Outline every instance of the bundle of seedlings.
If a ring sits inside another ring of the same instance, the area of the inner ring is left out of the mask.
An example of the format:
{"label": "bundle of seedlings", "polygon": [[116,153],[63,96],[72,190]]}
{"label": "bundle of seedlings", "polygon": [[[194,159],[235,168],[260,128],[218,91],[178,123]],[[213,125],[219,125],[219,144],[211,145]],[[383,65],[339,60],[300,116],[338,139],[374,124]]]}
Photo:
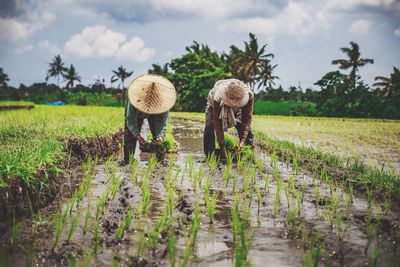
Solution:
{"label": "bundle of seedlings", "polygon": [[[141,146],[141,151],[145,152],[154,153],[158,153],[165,156],[165,153],[177,153],[179,149],[179,144],[174,138],[172,134],[172,126],[169,124],[167,124],[165,137],[164,137],[162,142],[157,142],[153,137],[151,133],[152,132],[148,133],[147,138],[147,143]],[[159,158],[158,155],[157,158]]]}
{"label": "bundle of seedlings", "polygon": [[[238,142],[235,137],[227,133],[224,133],[225,144],[227,152],[231,155],[232,159],[236,162],[240,159],[244,159],[251,160],[254,158],[253,151],[252,147],[250,145],[246,145],[240,148]],[[216,148],[216,155],[219,156],[220,154],[220,148]]]}

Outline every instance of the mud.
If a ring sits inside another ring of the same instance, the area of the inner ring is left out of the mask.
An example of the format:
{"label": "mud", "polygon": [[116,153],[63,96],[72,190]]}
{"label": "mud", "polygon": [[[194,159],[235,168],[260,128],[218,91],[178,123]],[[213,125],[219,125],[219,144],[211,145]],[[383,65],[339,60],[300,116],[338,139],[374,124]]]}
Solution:
{"label": "mud", "polygon": [[[187,266],[230,266],[235,264],[235,242],[232,229],[232,210],[235,200],[235,194],[239,194],[239,200],[242,218],[248,218],[245,224],[250,249],[248,257],[250,266],[302,266],[307,264],[335,266],[373,266],[375,257],[376,266],[400,266],[400,251],[398,245],[400,239],[399,222],[396,214],[383,212],[380,205],[372,203],[370,209],[367,201],[354,196],[347,215],[345,201],[349,194],[339,188],[330,186],[332,182],[315,179],[312,173],[297,172],[290,164],[274,161],[260,150],[256,150],[256,160],[248,163],[243,171],[238,172],[235,164],[228,183],[223,176],[227,165],[219,164],[213,176],[202,154],[202,124],[188,121],[175,121],[174,136],[181,145],[180,152],[157,164],[147,180],[145,174],[149,167],[149,155],[141,155],[136,151],[135,158],[139,160],[136,175],[132,175],[132,166],[117,167],[114,161],[116,171],[114,175],[120,183],[114,197],[108,193],[104,211],[96,220],[96,203],[113,184],[108,164],[99,164],[89,190],[68,217],[61,240],[53,250],[54,228],[50,223],[52,211],[40,211],[32,223],[22,222],[17,245],[11,246],[3,241],[1,248],[3,266],[24,266],[27,262],[37,266],[65,266],[77,263],[82,266],[170,266],[169,235],[175,234],[175,265],[182,265],[189,236],[188,232],[196,215],[196,202],[199,203],[201,222]],[[210,194],[217,193],[215,221],[210,224],[204,194],[204,187],[206,176],[210,176]],[[173,195],[173,208],[168,217],[171,223],[165,228],[159,225],[167,209],[168,187],[172,177],[176,177],[177,186]],[[147,213],[140,214],[144,181],[148,181],[150,200]],[[132,207],[135,212],[132,221],[121,238],[117,238],[116,234]],[[300,192],[304,190],[303,201],[293,220],[289,217],[297,202],[295,191]],[[68,229],[77,215],[80,219],[71,242],[67,242]],[[332,224],[329,218],[334,196],[338,196],[338,211]],[[85,213],[90,210],[90,230],[83,234]],[[246,192],[241,192],[255,168],[257,171]],[[193,179],[200,176],[201,184],[194,190]],[[288,194],[283,189],[281,184],[292,184]],[[96,233],[98,233],[98,246],[96,252],[92,252],[96,246]],[[261,192],[260,207],[258,201],[257,192]],[[59,204],[65,208],[67,198]],[[281,201],[276,202],[277,195]],[[202,166],[204,173],[200,172]]]}
{"label": "mud", "polygon": [[7,106],[0,106],[0,111],[16,110],[25,109],[30,110],[34,108],[36,106],[32,105],[9,105]]}

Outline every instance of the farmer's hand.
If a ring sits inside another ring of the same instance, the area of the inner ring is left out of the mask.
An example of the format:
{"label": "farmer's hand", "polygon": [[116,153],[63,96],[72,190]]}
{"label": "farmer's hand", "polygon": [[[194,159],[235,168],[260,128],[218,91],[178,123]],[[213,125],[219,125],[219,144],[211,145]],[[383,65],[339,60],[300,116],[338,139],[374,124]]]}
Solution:
{"label": "farmer's hand", "polygon": [[162,136],[158,136],[160,137],[157,137],[156,142],[157,143],[162,143],[164,138]]}
{"label": "farmer's hand", "polygon": [[245,140],[241,140],[239,144],[239,149],[243,148],[245,145]]}
{"label": "farmer's hand", "polygon": [[138,141],[140,145],[144,145],[146,142],[144,138],[139,134],[137,135],[135,136],[137,137],[135,137],[137,141]]}

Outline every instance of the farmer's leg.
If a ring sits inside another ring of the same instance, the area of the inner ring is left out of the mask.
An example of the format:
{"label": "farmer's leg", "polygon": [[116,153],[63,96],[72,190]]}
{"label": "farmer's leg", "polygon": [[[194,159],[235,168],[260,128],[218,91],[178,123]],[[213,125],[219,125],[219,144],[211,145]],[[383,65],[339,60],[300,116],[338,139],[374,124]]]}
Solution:
{"label": "farmer's leg", "polygon": [[213,107],[209,105],[206,109],[206,116],[204,132],[203,140],[204,152],[206,156],[209,156],[210,154],[215,152],[215,136],[213,122]]}
{"label": "farmer's leg", "polygon": [[[126,125],[125,124],[124,133],[124,162],[125,164],[129,163],[129,156],[131,155],[133,156],[135,152],[137,140],[135,138],[132,133]],[[143,121],[143,119],[138,118],[138,124],[137,124],[140,131]]]}

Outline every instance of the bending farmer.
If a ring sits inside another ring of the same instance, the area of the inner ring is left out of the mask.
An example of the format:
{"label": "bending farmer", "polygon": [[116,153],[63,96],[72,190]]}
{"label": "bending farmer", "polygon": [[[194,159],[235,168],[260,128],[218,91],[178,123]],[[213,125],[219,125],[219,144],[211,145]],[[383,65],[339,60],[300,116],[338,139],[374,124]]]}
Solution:
{"label": "bending farmer", "polygon": [[215,132],[220,149],[220,159],[226,159],[226,149],[224,137],[224,131],[232,127],[236,128],[240,140],[239,147],[243,147],[245,144],[253,147],[253,136],[250,128],[252,120],[253,107],[254,103],[254,94],[242,81],[235,79],[229,79],[225,80],[220,80],[216,82],[213,89],[209,91],[206,112],[206,119],[204,133],[204,138],[203,142],[204,146],[204,151],[207,156],[215,151]]}
{"label": "bending farmer", "polygon": [[123,163],[127,164],[129,161],[129,156],[134,154],[137,141],[141,146],[146,143],[145,139],[140,135],[142,124],[144,119],[147,119],[149,124],[152,135],[154,140],[161,143],[165,135],[166,127],[169,116],[169,110],[174,106],[177,97],[175,89],[172,83],[167,79],[158,75],[149,74],[140,76],[131,82],[128,89],[128,96],[129,100],[127,105],[125,130],[124,131],[124,158]]}

